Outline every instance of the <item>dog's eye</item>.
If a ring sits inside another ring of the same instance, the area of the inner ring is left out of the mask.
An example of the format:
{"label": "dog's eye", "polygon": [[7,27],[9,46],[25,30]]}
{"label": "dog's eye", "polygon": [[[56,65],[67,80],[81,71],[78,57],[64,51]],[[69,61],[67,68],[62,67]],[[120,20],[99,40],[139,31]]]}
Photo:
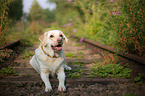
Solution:
{"label": "dog's eye", "polygon": [[63,37],[62,33],[60,36],[61,37]]}
{"label": "dog's eye", "polygon": [[51,35],[49,36],[52,38],[55,36]]}

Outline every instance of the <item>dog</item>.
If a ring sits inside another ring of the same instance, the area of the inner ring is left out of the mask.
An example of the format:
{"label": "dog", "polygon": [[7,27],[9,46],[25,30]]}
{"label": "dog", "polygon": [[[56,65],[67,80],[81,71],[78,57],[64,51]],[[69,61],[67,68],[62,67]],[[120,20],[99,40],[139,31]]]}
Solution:
{"label": "dog", "polygon": [[67,66],[65,63],[65,58],[64,53],[62,47],[64,39],[67,43],[69,41],[62,31],[58,30],[50,30],[52,31],[45,32],[39,39],[41,42],[39,46],[35,51],[35,55],[31,58],[30,63],[35,70],[40,74],[42,80],[45,84],[45,92],[51,91],[52,89],[51,84],[49,80],[49,75],[52,74],[52,75],[57,74],[57,79],[58,77],[59,83],[58,90],[61,91],[66,91],[66,88],[64,84],[65,80],[65,75],[64,68],[68,70],[71,70],[71,67]]}

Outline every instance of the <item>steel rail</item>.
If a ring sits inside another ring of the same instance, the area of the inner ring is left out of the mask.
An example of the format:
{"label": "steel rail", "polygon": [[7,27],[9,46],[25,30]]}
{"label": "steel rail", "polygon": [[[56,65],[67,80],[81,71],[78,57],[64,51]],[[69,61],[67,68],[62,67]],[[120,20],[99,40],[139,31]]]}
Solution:
{"label": "steel rail", "polygon": [[[2,46],[1,48],[0,46],[0,50],[5,49],[5,48],[12,49],[12,48],[18,46],[16,45],[20,45],[20,41],[24,38],[20,39],[18,39],[14,41]],[[35,32],[34,32],[24,37],[26,38],[32,35],[33,34],[35,34]]]}
{"label": "steel rail", "polygon": [[[83,42],[85,42],[98,47],[105,50],[109,51],[109,52],[118,54],[118,55],[126,58],[134,61],[145,65],[145,58],[139,56],[134,54],[127,54],[124,52],[115,48],[113,48],[109,46],[104,45],[97,42],[92,41],[88,39],[85,39],[84,37]],[[72,36],[71,35],[72,38],[81,39],[80,37]]]}
{"label": "steel rail", "polygon": [[16,40],[5,45],[1,47],[0,46],[0,50],[3,49],[7,48],[10,49],[20,44],[20,39],[19,39],[17,40]]}

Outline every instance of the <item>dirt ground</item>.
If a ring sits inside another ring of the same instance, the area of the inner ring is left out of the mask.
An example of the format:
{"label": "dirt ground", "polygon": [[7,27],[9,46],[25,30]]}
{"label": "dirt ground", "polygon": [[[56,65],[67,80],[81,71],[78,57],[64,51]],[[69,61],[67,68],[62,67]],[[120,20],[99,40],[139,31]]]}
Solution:
{"label": "dirt ground", "polygon": [[[134,84],[131,82],[120,82],[116,81],[112,82],[101,82],[101,81],[97,83],[89,84],[81,82],[82,83],[74,82],[66,82],[66,92],[60,92],[57,90],[58,84],[58,82],[53,82],[52,80],[52,84],[53,90],[50,92],[45,93],[44,90],[44,84],[40,78],[39,74],[30,66],[29,61],[31,57],[26,59],[22,58],[22,54],[24,54],[25,53],[21,53],[14,61],[11,61],[10,66],[14,66],[13,67],[19,75],[20,76],[9,76],[1,77],[0,80],[0,96],[145,96],[145,84],[142,85]],[[74,70],[79,66],[77,65],[73,65],[73,62],[75,62],[78,60],[87,63],[83,66],[79,68],[81,68],[84,70],[86,70],[82,68],[88,68],[93,65],[92,61],[101,61],[103,57],[100,53],[99,55],[100,52],[96,52],[97,49],[93,50],[91,48],[87,47],[86,46],[75,41],[70,39],[69,43],[65,44],[64,45],[63,49],[65,54],[74,52],[75,56],[74,58],[66,57],[67,64],[72,67],[72,70]],[[30,50],[34,54],[35,49],[39,46],[37,45],[32,46],[34,47],[28,47],[24,50]],[[70,74],[66,72],[66,75],[69,75]],[[67,76],[67,80],[68,79],[70,78]],[[57,79],[56,77],[53,79]],[[80,77],[83,78],[83,77],[84,76]]]}
{"label": "dirt ground", "polygon": [[[59,85],[54,84],[52,85],[53,89],[51,92],[45,93],[44,91],[44,87],[42,82],[33,83],[29,82],[31,83],[26,83],[12,84],[8,83],[4,84],[4,83],[0,85],[0,95],[3,96],[144,96],[144,90],[141,90],[139,89],[144,89],[142,88],[134,85],[130,83],[126,84],[115,83],[103,84],[99,84],[97,83],[92,85],[76,84],[66,84],[67,91],[65,92],[60,92],[57,90],[57,86]],[[141,91],[135,91],[138,90],[139,90]]]}

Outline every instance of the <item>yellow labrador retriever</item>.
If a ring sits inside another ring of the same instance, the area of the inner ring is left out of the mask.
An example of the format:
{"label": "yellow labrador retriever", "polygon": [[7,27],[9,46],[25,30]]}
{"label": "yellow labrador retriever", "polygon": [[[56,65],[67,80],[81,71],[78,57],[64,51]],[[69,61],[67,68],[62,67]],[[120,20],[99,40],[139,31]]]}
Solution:
{"label": "yellow labrador retriever", "polygon": [[61,91],[65,91],[66,89],[64,84],[65,80],[65,76],[64,69],[65,68],[69,70],[71,70],[71,68],[66,65],[65,62],[65,58],[64,53],[62,47],[64,38],[67,43],[68,41],[68,40],[65,35],[64,35],[62,31],[58,30],[50,30],[52,31],[45,32],[39,39],[41,42],[39,46],[35,51],[35,54],[30,61],[30,63],[35,70],[39,73],[40,73],[41,77],[41,78],[45,84],[45,92],[51,91],[52,89],[49,79],[49,75],[52,74],[57,74],[58,76],[59,83],[58,90]]}

